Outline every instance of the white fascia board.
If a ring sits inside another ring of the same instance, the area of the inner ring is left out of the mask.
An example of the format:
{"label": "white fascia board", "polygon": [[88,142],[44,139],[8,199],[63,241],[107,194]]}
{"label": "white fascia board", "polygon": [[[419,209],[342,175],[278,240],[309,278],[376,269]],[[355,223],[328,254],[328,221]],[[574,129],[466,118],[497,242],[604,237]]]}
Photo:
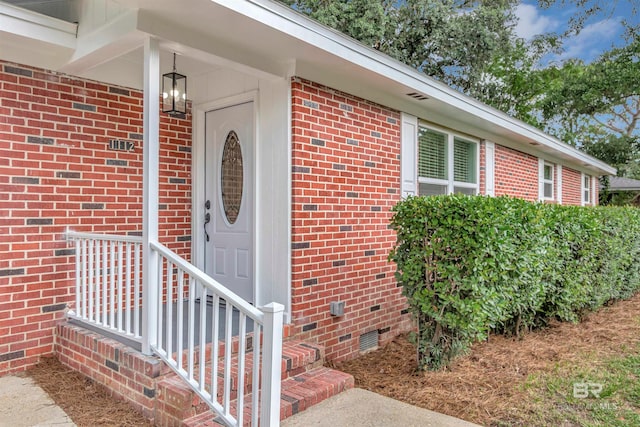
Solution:
{"label": "white fascia board", "polygon": [[67,48],[76,48],[76,38],[77,24],[71,23],[0,2],[0,32],[6,32],[32,39]]}
{"label": "white fascia board", "polygon": [[438,81],[425,75],[410,67],[356,41],[338,32],[320,24],[285,6],[269,0],[249,0],[242,2],[235,0],[211,0],[214,2],[283,32],[302,41],[404,85],[430,98],[438,100],[495,125],[520,135],[524,138],[541,144],[561,154],[569,155],[578,162],[586,164],[596,169],[602,174],[615,174],[615,169],[603,162],[546,134],[540,130],[459,92]]}
{"label": "white fascia board", "polygon": [[59,70],[66,73],[77,75],[140,47],[144,45],[145,34],[137,30],[138,10],[129,10],[94,30],[78,37],[76,49],[70,61]]}

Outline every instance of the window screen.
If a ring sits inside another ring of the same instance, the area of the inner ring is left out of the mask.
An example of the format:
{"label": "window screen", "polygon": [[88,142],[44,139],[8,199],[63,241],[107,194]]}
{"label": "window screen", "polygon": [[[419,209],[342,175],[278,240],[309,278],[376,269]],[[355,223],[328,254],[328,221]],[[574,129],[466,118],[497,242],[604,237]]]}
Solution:
{"label": "window screen", "polygon": [[419,149],[418,172],[420,177],[439,179],[447,179],[447,135],[428,129],[420,128],[419,137]]}
{"label": "window screen", "polygon": [[424,183],[419,183],[419,195],[424,196],[446,195],[448,192],[448,186],[444,185]]}

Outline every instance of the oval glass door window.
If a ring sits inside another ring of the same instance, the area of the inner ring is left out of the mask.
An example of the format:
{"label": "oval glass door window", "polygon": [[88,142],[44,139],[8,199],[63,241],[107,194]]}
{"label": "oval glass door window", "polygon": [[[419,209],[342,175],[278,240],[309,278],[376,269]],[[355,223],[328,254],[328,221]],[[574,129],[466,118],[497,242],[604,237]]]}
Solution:
{"label": "oval glass door window", "polygon": [[242,200],[243,188],[243,159],[241,147],[237,135],[234,131],[230,131],[226,138],[223,150],[221,166],[221,192],[222,204],[227,221],[231,224],[235,223],[239,214]]}

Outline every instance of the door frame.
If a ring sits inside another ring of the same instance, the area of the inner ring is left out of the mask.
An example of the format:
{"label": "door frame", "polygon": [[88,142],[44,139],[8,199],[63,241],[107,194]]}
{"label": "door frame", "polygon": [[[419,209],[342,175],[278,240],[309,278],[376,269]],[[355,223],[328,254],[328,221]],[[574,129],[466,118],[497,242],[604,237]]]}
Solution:
{"label": "door frame", "polygon": [[258,89],[248,92],[218,99],[193,106],[193,117],[192,164],[192,186],[191,233],[191,261],[195,266],[204,271],[205,264],[204,255],[204,249],[205,239],[204,235],[205,197],[205,133],[206,113],[210,111],[229,107],[253,101],[253,154],[254,158],[252,184],[253,184],[252,233],[253,256],[252,258],[254,303],[258,291],[257,287],[259,282],[256,276],[256,268],[259,255],[258,250],[258,230],[257,226],[258,198],[256,192],[257,188],[259,144],[258,113]]}

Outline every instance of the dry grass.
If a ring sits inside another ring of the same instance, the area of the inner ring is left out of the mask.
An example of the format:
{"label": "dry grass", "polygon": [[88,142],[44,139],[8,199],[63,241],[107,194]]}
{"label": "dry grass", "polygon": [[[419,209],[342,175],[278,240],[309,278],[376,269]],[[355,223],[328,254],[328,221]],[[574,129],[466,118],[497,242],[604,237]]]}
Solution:
{"label": "dry grass", "polygon": [[416,372],[415,349],[407,340],[406,336],[399,337],[385,347],[354,360],[340,364],[336,367],[352,374],[356,380],[356,386],[415,405],[484,425],[530,425],[532,419],[542,411],[549,410],[543,406],[555,403],[533,397],[526,385],[527,379],[536,375],[550,373],[562,366],[567,366],[624,355],[640,345],[640,294],[627,301],[622,301],[590,314],[579,324],[555,323],[542,330],[527,334],[521,340],[494,335],[489,341],[474,345],[469,355],[458,359],[449,370],[441,372]]}

